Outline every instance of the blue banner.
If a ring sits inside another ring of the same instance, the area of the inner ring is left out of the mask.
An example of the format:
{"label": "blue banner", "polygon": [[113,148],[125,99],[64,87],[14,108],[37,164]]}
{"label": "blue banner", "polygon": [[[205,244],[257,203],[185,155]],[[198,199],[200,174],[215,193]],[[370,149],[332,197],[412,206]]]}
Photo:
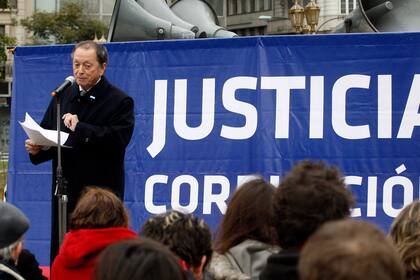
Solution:
{"label": "blue banner", "polygon": [[[174,208],[180,208],[203,217],[215,230],[226,208],[227,198],[247,176],[261,175],[276,185],[295,162],[304,159],[318,159],[339,166],[358,201],[352,215],[375,223],[387,230],[392,220],[404,206],[419,197],[420,126],[420,33],[402,34],[377,34],[259,37],[173,41],[114,43],[106,44],[111,56],[106,75],[110,81],[128,93],[135,101],[136,123],[134,134],[126,154],[126,184],[125,201],[131,213],[132,228],[137,231],[148,216]],[[17,47],[15,56],[8,187],[8,199],[26,212],[31,220],[31,227],[26,237],[28,247],[35,252],[43,264],[48,264],[50,227],[51,162],[36,166],[31,164],[24,148],[25,134],[17,121],[23,121],[26,111],[39,123],[49,102],[51,90],[72,73],[70,53],[73,46]]]}

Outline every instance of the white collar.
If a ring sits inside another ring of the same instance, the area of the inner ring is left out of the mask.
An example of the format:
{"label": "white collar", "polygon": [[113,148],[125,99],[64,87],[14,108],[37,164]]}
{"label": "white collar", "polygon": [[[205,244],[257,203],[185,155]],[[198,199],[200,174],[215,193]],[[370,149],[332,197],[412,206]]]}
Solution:
{"label": "white collar", "polygon": [[100,82],[101,79],[101,75],[98,80],[93,86],[86,90],[84,90],[79,84],[79,92],[85,92],[85,93],[89,91],[90,91],[91,88]]}

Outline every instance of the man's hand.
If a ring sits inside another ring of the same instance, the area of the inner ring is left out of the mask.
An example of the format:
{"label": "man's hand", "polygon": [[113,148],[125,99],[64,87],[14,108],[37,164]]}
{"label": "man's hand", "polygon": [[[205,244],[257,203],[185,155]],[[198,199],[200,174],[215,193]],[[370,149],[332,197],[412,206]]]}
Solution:
{"label": "man's hand", "polygon": [[72,131],[74,131],[78,122],[79,122],[78,117],[77,115],[74,115],[70,113],[65,113],[62,118],[64,121],[64,125]]}
{"label": "man's hand", "polygon": [[37,145],[33,143],[31,139],[27,139],[25,142],[25,147],[29,154],[36,155],[43,147],[44,146]]}

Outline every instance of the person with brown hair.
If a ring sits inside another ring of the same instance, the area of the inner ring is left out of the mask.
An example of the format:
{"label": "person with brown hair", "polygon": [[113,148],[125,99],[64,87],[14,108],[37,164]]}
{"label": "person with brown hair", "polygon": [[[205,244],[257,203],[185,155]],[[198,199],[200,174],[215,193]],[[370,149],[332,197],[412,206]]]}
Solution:
{"label": "person with brown hair", "polygon": [[395,245],[405,267],[407,279],[410,280],[420,280],[420,201],[416,200],[404,208],[395,219],[392,224],[390,229],[389,236]]}
{"label": "person with brown hair", "polygon": [[98,261],[93,279],[98,280],[176,280],[187,280],[175,256],[166,247],[159,243],[148,239],[138,239],[118,242],[105,249],[101,255]]}
{"label": "person with brown hair", "polygon": [[396,250],[391,243],[386,238],[383,232],[375,226],[366,222],[348,219],[330,222],[325,224],[308,239],[302,250],[299,262],[299,272],[300,280],[323,280],[327,279],[342,280],[404,280],[404,268]]}
{"label": "person with brown hair", "polygon": [[65,279],[76,279],[80,280],[87,279],[91,279],[93,275],[94,266],[101,251],[109,245],[121,240],[137,238],[137,234],[128,227],[128,214],[121,200],[112,192],[102,188],[96,187],[87,187],[78,202],[70,220],[70,232],[66,234],[60,249],[59,253],[53,263],[51,273],[53,279],[67,280]]}
{"label": "person with brown hair", "polygon": [[272,222],[271,203],[273,195],[275,190],[274,186],[267,182],[262,178],[258,178],[250,181],[242,185],[234,192],[228,205],[227,210],[220,224],[215,245],[215,252],[207,270],[210,277],[216,280],[229,279],[255,279],[259,274],[265,265],[267,257],[277,251],[278,251],[276,235]]}
{"label": "person with brown hair", "polygon": [[304,160],[296,164],[288,174],[284,177],[279,186],[274,192],[273,203],[273,218],[279,244],[282,249],[278,254],[274,254],[268,258],[266,266],[259,278],[263,280],[270,279],[279,279],[298,280],[297,265],[301,248],[310,235],[314,233],[324,223],[329,221],[342,219],[350,216],[350,209],[354,202],[352,194],[346,187],[343,176],[336,167],[328,166],[322,162]]}
{"label": "person with brown hair", "polygon": [[212,251],[211,232],[209,227],[204,220],[193,216],[194,215],[178,212],[180,211],[171,210],[166,213],[153,217],[149,218],[142,227],[140,234],[145,237],[152,239],[165,245],[180,258],[180,263],[186,272],[187,276],[192,279],[202,279],[204,270],[207,264],[210,260],[212,256]]}

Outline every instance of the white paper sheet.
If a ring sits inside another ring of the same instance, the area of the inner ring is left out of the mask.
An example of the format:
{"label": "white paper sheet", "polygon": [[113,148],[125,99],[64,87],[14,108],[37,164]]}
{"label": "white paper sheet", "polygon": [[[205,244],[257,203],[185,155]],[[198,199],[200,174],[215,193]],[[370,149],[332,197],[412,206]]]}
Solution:
{"label": "white paper sheet", "polygon": [[[57,146],[57,130],[48,130],[43,128],[36,123],[31,117],[28,113],[26,113],[24,122],[19,122],[22,127],[28,136],[35,144],[45,146]],[[60,138],[61,146],[67,141],[69,134],[65,132],[61,132]]]}

